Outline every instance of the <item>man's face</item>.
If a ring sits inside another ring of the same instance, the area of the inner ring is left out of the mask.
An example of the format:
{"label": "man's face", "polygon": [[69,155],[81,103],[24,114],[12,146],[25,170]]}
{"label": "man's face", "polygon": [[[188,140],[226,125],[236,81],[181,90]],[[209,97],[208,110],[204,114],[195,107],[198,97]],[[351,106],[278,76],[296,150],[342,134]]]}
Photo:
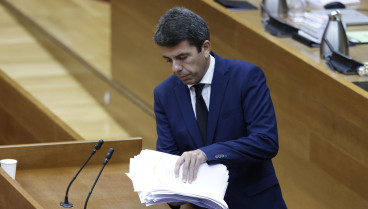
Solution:
{"label": "man's face", "polygon": [[185,84],[197,84],[202,78],[205,74],[209,66],[210,54],[210,42],[207,40],[203,43],[201,52],[199,52],[195,46],[191,46],[187,40],[185,40],[173,47],[167,47],[163,46],[161,47],[163,56],[171,68],[174,75],[178,77]]}

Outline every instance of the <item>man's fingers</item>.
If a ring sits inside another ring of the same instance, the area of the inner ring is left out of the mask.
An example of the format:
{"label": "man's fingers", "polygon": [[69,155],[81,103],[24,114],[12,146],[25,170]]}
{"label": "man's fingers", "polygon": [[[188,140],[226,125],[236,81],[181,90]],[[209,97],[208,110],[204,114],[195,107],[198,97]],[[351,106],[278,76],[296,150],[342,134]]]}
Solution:
{"label": "man's fingers", "polygon": [[206,159],[202,152],[203,151],[197,150],[195,152],[195,162],[192,167],[193,176],[192,177],[189,182],[190,183],[196,179],[197,177],[198,172],[199,168],[199,167],[202,163],[206,162]]}
{"label": "man's fingers", "polygon": [[194,171],[193,174],[194,172],[193,181],[197,178],[197,176],[199,168],[199,166],[203,163],[201,161],[197,160],[194,167]]}
{"label": "man's fingers", "polygon": [[202,151],[198,149],[193,151],[185,152],[180,156],[175,165],[175,177],[179,177],[180,167],[183,166],[182,182],[186,183],[188,179],[189,184],[190,183],[196,179],[199,168],[199,166],[203,163],[207,161],[206,157]]}
{"label": "man's fingers", "polygon": [[189,156],[191,157],[190,160],[190,164],[188,174],[188,182],[191,183],[194,179],[195,173],[195,169],[196,161],[197,161],[194,155]]}
{"label": "man's fingers", "polygon": [[190,169],[189,167],[191,162],[191,158],[190,154],[186,153],[185,153],[182,155],[186,158],[185,159],[183,166],[183,169],[182,180],[185,184],[187,182],[188,176],[188,171],[191,171],[188,169]]}
{"label": "man's fingers", "polygon": [[174,169],[175,177],[177,178],[179,177],[179,173],[181,165],[185,162],[184,161],[185,157],[182,155],[177,161],[175,165],[175,171]]}

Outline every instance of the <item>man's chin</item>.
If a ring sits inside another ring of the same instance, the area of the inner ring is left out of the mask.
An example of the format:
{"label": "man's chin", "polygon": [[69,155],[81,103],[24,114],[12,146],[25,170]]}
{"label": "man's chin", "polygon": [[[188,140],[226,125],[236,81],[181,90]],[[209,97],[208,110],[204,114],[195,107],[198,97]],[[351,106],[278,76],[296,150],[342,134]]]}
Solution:
{"label": "man's chin", "polygon": [[193,82],[192,81],[188,79],[183,79],[185,80],[182,79],[180,80],[184,83],[182,84],[189,85],[193,84]]}
{"label": "man's chin", "polygon": [[182,80],[183,84],[188,85],[195,85],[195,83],[193,82],[187,81],[183,81]]}
{"label": "man's chin", "polygon": [[192,85],[196,84],[196,83],[193,78],[194,77],[188,77],[190,76],[186,77],[177,77],[184,83],[182,84],[188,85]]}

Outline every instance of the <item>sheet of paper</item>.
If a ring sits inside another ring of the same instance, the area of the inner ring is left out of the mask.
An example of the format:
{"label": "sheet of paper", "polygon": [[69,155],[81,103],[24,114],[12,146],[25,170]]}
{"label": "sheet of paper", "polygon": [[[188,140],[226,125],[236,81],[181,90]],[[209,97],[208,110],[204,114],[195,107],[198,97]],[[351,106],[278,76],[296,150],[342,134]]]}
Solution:
{"label": "sheet of paper", "polygon": [[348,37],[354,41],[354,42],[359,43],[368,43],[368,31],[350,31],[346,32]]}
{"label": "sheet of paper", "polygon": [[[340,10],[342,16],[341,20],[344,24],[349,25],[363,25],[368,24],[368,16],[359,11],[358,11],[355,9],[339,9],[339,12]],[[322,9],[320,10],[311,10],[310,13],[314,14],[325,15],[327,16],[332,13],[331,12],[337,10],[335,9]]]}
{"label": "sheet of paper", "polygon": [[325,5],[326,4],[333,2],[340,2],[346,5],[355,4],[359,4],[360,2],[360,0],[307,0],[310,5],[318,6],[322,6],[321,7]]}
{"label": "sheet of paper", "polygon": [[132,181],[135,193],[136,191],[142,203],[149,205],[171,202],[188,202],[202,207],[224,209],[229,208],[223,199],[227,188],[229,175],[226,166],[221,164],[213,165],[202,164],[199,169],[196,180],[191,183],[185,183],[181,180],[182,172],[182,168],[180,171],[179,178],[175,178],[174,172],[175,164],[179,156],[172,155],[151,150],[143,150],[140,154],[130,159],[129,173],[126,174]]}

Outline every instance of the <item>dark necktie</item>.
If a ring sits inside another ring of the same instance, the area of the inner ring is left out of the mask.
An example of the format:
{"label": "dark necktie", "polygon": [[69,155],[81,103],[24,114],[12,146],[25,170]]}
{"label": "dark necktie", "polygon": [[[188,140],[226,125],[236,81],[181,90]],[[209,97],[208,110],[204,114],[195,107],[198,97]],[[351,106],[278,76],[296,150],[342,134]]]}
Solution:
{"label": "dark necktie", "polygon": [[196,94],[196,115],[197,121],[204,144],[207,145],[207,130],[208,112],[207,107],[205,102],[202,96],[202,90],[205,84],[198,84],[194,86]]}

